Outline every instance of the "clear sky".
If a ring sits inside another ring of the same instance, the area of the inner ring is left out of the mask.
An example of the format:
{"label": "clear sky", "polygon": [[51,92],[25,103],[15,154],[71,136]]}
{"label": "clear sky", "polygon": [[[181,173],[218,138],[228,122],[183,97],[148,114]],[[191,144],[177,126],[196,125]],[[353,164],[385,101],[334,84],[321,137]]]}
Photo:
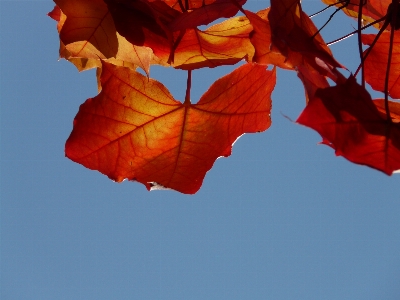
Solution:
{"label": "clear sky", "polygon": [[[196,195],[190,196],[171,191],[147,191],[141,184],[129,182],[118,184],[97,172],[88,170],[64,157],[64,144],[72,128],[72,122],[80,104],[97,93],[94,71],[78,73],[71,63],[58,60],[58,38],[55,22],[45,15],[54,7],[51,1],[8,1],[0,0],[1,130],[1,300],[104,299],[305,299],[309,300],[334,299],[400,299],[400,175],[390,177],[369,168],[353,164],[340,157],[336,157],[329,147],[316,145],[322,140],[318,134],[287,119],[285,115],[295,120],[305,105],[303,88],[294,73],[279,71],[277,87],[273,95],[273,125],[267,132],[242,136],[235,145],[231,157],[219,159],[207,174],[202,188]],[[183,99],[186,75],[183,71],[165,70],[153,67],[150,75],[161,80],[178,99]],[[198,99],[211,83],[232,68],[203,69],[193,73],[194,87],[191,98]],[[338,60],[354,71],[357,65],[356,39],[350,39],[332,48]],[[341,16],[324,32],[327,42],[353,30],[350,19]],[[305,0],[303,4],[306,12],[314,12],[323,7],[319,1]],[[268,6],[268,2],[248,0],[247,9],[257,10]],[[318,22],[328,18],[326,13]]]}

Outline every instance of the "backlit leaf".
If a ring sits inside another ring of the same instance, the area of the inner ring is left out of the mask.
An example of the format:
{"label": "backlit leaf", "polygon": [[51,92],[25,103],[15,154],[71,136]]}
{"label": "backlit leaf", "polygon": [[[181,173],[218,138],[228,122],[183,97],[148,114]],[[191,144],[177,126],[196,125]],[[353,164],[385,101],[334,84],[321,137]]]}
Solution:
{"label": "backlit leaf", "polygon": [[180,42],[174,52],[174,59],[172,65],[177,68],[184,69],[194,69],[204,67],[215,67],[219,65],[227,65],[234,64],[243,59],[251,61],[254,54],[254,48],[250,41],[249,37],[252,27],[246,17],[236,17],[214,25],[203,31],[196,29],[187,29],[184,34]]}
{"label": "backlit leaf", "polygon": [[118,50],[118,40],[113,20],[103,0],[55,0],[55,2],[60,8],[66,17],[65,21],[60,32],[60,39],[65,46],[77,42],[81,42],[72,49],[67,49],[76,57],[97,58],[98,56],[105,58],[115,57]]}
{"label": "backlit leaf", "polygon": [[[100,60],[102,58],[108,62],[120,66],[125,66],[134,69],[138,66],[142,68],[148,75],[149,73],[150,64],[161,63],[153,54],[151,48],[135,46],[131,44],[123,37],[116,32],[118,47],[116,55],[107,59],[104,55],[95,48],[92,44],[85,40],[73,42],[69,44],[65,45],[60,37],[60,58],[64,58],[74,64],[80,72],[81,71],[102,66]],[[61,32],[67,17],[60,8],[56,5],[53,10],[48,15],[57,21],[57,28],[59,33]],[[115,31],[115,26],[111,29]]]}
{"label": "backlit leaf", "polygon": [[215,82],[197,104],[181,103],[175,100],[162,84],[127,68],[119,67],[104,63],[101,79],[102,85],[102,92],[93,99],[88,99],[81,107],[74,121],[74,128],[66,144],[66,156],[90,169],[98,170],[112,179],[119,182],[125,179],[135,180],[146,185],[149,189],[153,186],[170,188],[185,193],[195,193],[200,187],[206,173],[212,166],[218,157],[230,155],[233,142],[244,133],[264,131],[270,126],[271,93],[275,84],[275,71],[268,71],[260,65],[246,64]]}
{"label": "backlit leaf", "polygon": [[255,62],[266,65],[271,64],[287,69],[293,69],[293,67],[285,56],[282,55],[280,51],[275,51],[272,49],[271,30],[268,18],[268,15],[270,8],[260,11],[255,14],[249,11],[245,10],[246,16],[250,22],[253,27],[253,31],[251,32],[250,39],[255,49],[255,52],[253,60]]}
{"label": "backlit leaf", "polygon": [[[328,145],[335,149],[336,155],[340,155],[352,162],[368,166],[379,170],[389,175],[395,171],[400,169],[400,124],[395,122],[389,122],[381,111],[383,109],[378,110],[367,91],[356,83],[355,77],[351,77],[344,83],[336,86],[318,90],[315,97],[310,101],[298,119],[298,123],[314,129],[323,137],[323,143]],[[379,105],[383,104],[378,102]]]}
{"label": "backlit leaf", "polygon": [[[390,32],[383,32],[375,44],[370,51],[370,52],[364,63],[365,78],[372,88],[378,91],[384,92],[385,88],[386,71],[388,64],[388,58],[390,39]],[[392,57],[390,67],[389,86],[388,93],[394,98],[400,98],[400,35],[399,31],[395,31],[394,34]],[[362,35],[362,41],[364,44],[371,45],[376,36],[373,34]]]}

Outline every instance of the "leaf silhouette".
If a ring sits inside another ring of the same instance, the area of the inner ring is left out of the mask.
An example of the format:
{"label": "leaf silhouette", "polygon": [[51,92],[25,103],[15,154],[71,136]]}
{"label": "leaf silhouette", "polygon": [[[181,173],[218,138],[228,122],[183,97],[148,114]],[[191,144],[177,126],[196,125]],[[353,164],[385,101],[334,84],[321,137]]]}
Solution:
{"label": "leaf silhouette", "polygon": [[102,89],[100,94],[82,104],[74,121],[74,128],[66,143],[66,156],[88,168],[98,170],[112,179],[119,182],[125,179],[134,180],[145,184],[149,190],[154,185],[174,189],[183,193],[195,193],[201,186],[204,176],[218,157],[230,155],[233,142],[243,133],[265,131],[270,125],[271,93],[275,84],[275,71],[266,71],[264,67],[253,64],[245,64],[229,74],[216,81],[202,97],[197,104],[183,103],[177,102],[162,84],[154,80],[149,80],[142,75],[129,69],[104,63],[101,77]]}
{"label": "leaf silhouette", "polygon": [[313,68],[321,74],[325,76],[330,76],[333,80],[337,80],[333,69],[342,67],[333,57],[330,50],[323,40],[320,34],[317,34],[318,30],[309,17],[302,11],[301,7],[300,0],[271,0],[271,8],[268,16],[270,24],[272,36],[272,43],[288,60],[294,66],[302,65],[304,60]]}
{"label": "leaf silhouette", "polygon": [[[365,78],[372,88],[378,91],[384,92],[385,88],[385,77],[388,61],[388,57],[390,41],[390,32],[383,32],[373,47],[366,50],[364,54],[368,51],[370,51],[364,63]],[[392,58],[390,69],[389,82],[389,86],[388,93],[394,98],[400,98],[400,36],[399,31],[395,31],[394,34]],[[365,34],[361,36],[363,44],[371,45],[377,35],[371,34]]]}
{"label": "leaf silhouette", "polygon": [[366,90],[356,83],[355,77],[351,77],[344,83],[336,86],[318,90],[315,97],[311,99],[309,103],[297,120],[298,123],[314,129],[323,137],[323,143],[328,145],[335,149],[336,155],[340,155],[352,162],[368,166],[376,169],[390,175],[395,171],[400,169],[400,124],[387,120],[382,107],[382,99],[375,103]]}

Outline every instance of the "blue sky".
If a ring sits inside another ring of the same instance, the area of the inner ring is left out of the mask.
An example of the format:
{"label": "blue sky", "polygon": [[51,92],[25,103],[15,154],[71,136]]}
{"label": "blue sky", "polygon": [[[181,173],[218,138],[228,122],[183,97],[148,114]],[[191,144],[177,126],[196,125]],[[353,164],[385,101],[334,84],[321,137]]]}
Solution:
{"label": "blue sky", "polygon": [[[316,145],[321,139],[317,133],[289,121],[284,115],[295,120],[305,105],[303,88],[294,73],[278,71],[277,87],[273,94],[272,126],[267,132],[243,136],[234,145],[232,157],[218,159],[196,195],[190,196],[171,191],[148,191],[140,184],[131,182],[115,183],[99,173],[86,169],[64,157],[64,144],[72,128],[72,122],[80,104],[97,93],[94,70],[80,73],[67,61],[58,61],[58,38],[54,21],[45,15],[54,7],[52,1],[8,1],[0,0],[1,132],[1,299],[231,299],[400,299],[400,221],[399,176],[388,177],[380,172],[356,165],[334,155],[331,148]],[[161,80],[178,99],[183,99],[186,76],[185,72],[153,67],[150,75]],[[213,82],[233,68],[194,71],[192,97],[197,100]],[[331,48],[339,61],[354,71],[357,65],[356,39],[349,39]],[[351,20],[341,15],[323,34],[330,41],[352,30]],[[320,1],[303,1],[305,11],[312,13],[322,7]],[[247,9],[257,10],[268,6],[267,1],[248,1]],[[320,24],[328,15],[315,19]]]}

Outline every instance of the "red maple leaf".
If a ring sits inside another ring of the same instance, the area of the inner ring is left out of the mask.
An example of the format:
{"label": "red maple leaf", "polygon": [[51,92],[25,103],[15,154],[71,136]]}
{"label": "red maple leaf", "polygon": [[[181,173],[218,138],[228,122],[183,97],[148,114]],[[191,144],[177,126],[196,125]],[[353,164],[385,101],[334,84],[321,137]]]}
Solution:
{"label": "red maple leaf", "polygon": [[[366,90],[358,85],[354,77],[350,77],[347,81],[334,87],[330,87],[318,90],[314,98],[310,100],[307,106],[297,120],[298,123],[314,129],[323,137],[323,143],[328,145],[335,149],[335,153],[344,157],[350,161],[355,163],[369,166],[390,175],[395,171],[400,170],[400,124],[387,119],[383,112],[381,99],[375,104]],[[398,121],[398,115],[393,117]]]}
{"label": "red maple leaf", "polygon": [[119,182],[125,179],[135,180],[144,184],[150,189],[154,185],[174,189],[183,193],[195,193],[201,186],[204,176],[218,157],[230,155],[233,142],[244,133],[264,131],[270,126],[271,93],[275,84],[275,71],[266,71],[265,67],[253,64],[245,64],[226,76],[216,81],[202,97],[197,104],[183,103],[176,101],[162,84],[154,80],[149,80],[142,75],[130,69],[103,63],[103,71],[101,76],[102,90],[100,94],[82,104],[74,122],[74,128],[66,143],[66,156],[88,168],[98,170],[112,179]]}

